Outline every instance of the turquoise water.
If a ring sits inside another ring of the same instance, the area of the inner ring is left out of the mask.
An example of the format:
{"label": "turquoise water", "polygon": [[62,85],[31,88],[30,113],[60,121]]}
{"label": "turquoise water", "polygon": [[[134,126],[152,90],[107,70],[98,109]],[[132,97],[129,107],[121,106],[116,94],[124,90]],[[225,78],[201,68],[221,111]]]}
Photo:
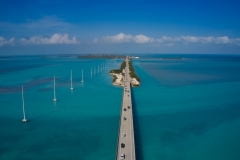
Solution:
{"label": "turquoise water", "polygon": [[[88,160],[97,159],[115,159],[121,102],[122,88],[111,86],[112,77],[108,74],[109,70],[117,68],[121,65],[121,60],[91,59],[77,59],[73,57],[61,57],[55,56],[44,58],[37,56],[16,56],[0,58],[0,105],[1,109],[0,116],[0,159],[6,160],[13,159],[84,159]],[[236,56],[176,55],[185,58],[181,60],[165,60],[161,58],[169,55],[141,55],[140,59],[134,60],[134,67],[142,82],[141,86],[133,89],[133,105],[136,151],[137,159],[192,160],[210,160],[240,159],[240,84],[240,57]],[[25,106],[28,123],[22,123],[22,113],[21,86],[24,86]],[[96,67],[105,62],[109,63],[107,68],[91,77],[90,72],[91,67]],[[56,75],[56,93],[58,101],[53,103],[53,75]],[[70,92],[70,70],[73,70],[73,81],[74,91]],[[81,69],[84,69],[84,84],[81,83]]]}
{"label": "turquoise water", "polygon": [[[97,159],[113,159],[115,158],[118,129],[119,115],[121,100],[122,89],[114,87],[110,84],[112,80],[108,73],[110,68],[119,67],[120,61],[113,63],[101,72],[90,77],[90,68],[106,62],[106,60],[94,60],[86,59],[82,60],[74,58],[61,58],[55,57],[44,59],[37,57],[13,57],[8,60],[2,60],[1,75],[1,90],[0,101],[1,105],[0,120],[0,126],[1,130],[0,135],[0,159]],[[20,91],[22,85],[26,88],[24,89],[26,116],[28,123],[22,123],[22,110],[21,93]],[[58,100],[55,104],[53,101],[53,75],[56,75],[56,95]],[[70,70],[73,69],[73,83],[74,91],[70,92]],[[81,83],[81,69],[84,69],[84,84]]]}
{"label": "turquoise water", "polygon": [[140,75],[142,83],[141,87],[133,89],[135,109],[134,115],[137,159],[144,159],[185,160],[225,160],[227,159],[236,160],[240,159],[240,104],[240,57],[222,56],[196,56],[182,55],[184,60],[166,60],[160,59],[165,55],[144,57],[134,61],[134,65],[138,74]]}

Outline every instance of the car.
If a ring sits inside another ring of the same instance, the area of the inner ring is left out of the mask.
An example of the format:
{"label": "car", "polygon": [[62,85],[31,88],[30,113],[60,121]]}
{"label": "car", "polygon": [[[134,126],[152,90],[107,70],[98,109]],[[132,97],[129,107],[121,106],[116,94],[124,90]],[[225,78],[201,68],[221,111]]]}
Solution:
{"label": "car", "polygon": [[128,109],[124,108],[124,112],[125,111]]}
{"label": "car", "polygon": [[120,159],[123,159],[121,160],[125,159],[125,154],[121,154],[120,157]]}
{"label": "car", "polygon": [[128,118],[125,117],[122,119],[126,120]]}
{"label": "car", "polygon": [[130,106],[128,106],[128,109],[130,109]]}
{"label": "car", "polygon": [[122,133],[122,137],[126,137],[126,134],[124,133]]}
{"label": "car", "polygon": [[125,144],[123,143],[121,143],[121,148],[124,148],[125,146]]}

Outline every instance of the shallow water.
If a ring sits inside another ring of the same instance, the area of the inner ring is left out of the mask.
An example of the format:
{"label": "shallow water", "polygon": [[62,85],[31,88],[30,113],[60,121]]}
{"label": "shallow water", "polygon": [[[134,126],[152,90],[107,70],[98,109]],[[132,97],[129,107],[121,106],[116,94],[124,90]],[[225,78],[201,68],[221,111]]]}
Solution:
{"label": "shallow water", "polygon": [[[44,58],[37,56],[14,56],[0,59],[0,105],[1,109],[0,116],[0,159],[84,159],[88,160],[97,159],[115,159],[121,102],[122,88],[111,86],[112,77],[108,74],[109,70],[119,68],[121,60],[111,61],[104,59],[76,59],[76,57],[61,57],[55,56]],[[192,160],[211,159],[223,160],[227,159],[236,160],[240,159],[240,127],[240,60],[239,56],[201,55],[144,55],[133,61],[134,67],[142,82],[140,87],[133,89],[133,103],[136,155],[138,159]],[[21,123],[22,117],[21,86],[24,86],[25,107],[28,123]],[[93,74],[91,79],[90,70],[105,62],[109,63],[108,67],[99,73]],[[56,75],[56,93],[58,101],[53,103],[53,75]],[[70,70],[73,70],[73,81],[74,91],[70,92]],[[182,56],[183,60],[166,60],[161,57],[177,57]],[[81,69],[84,69],[84,84],[81,83]]]}
{"label": "shallow water", "polygon": [[[119,66],[120,61],[113,63],[101,72],[94,74],[91,79],[90,71],[91,67],[99,65],[107,61],[105,60],[82,60],[74,58],[62,58],[56,57],[44,59],[38,57],[28,58],[22,58],[18,64],[15,60],[4,65],[6,71],[9,67],[14,68],[10,64],[15,65],[16,69],[9,72],[0,74],[1,79],[0,94],[1,92],[0,103],[1,101],[0,126],[1,130],[0,137],[1,141],[0,146],[0,159],[97,159],[114,159],[116,152],[116,146],[118,130],[119,114],[121,103],[121,96],[122,90],[111,85],[112,80],[108,73],[110,69]],[[22,113],[21,88],[22,84],[25,90],[24,94],[25,100],[26,117],[29,123],[22,123]],[[58,101],[54,104],[53,99],[53,75],[56,75],[56,93]],[[35,68],[29,67],[19,70],[20,66],[28,66],[27,63],[36,63],[41,63],[41,66]],[[74,90],[70,92],[70,70],[73,69],[73,84]],[[81,69],[84,69],[84,84],[81,83]]]}
{"label": "shallow water", "polygon": [[219,160],[230,159],[240,159],[240,131],[239,127],[240,123],[240,61],[239,57],[234,58],[230,57],[221,57],[211,56],[187,57],[182,60],[176,60],[150,59],[153,57],[145,57],[134,61],[136,71],[141,78],[142,84],[139,88],[133,89],[135,111],[134,122],[137,123],[135,130],[136,142],[141,147],[136,147],[137,159],[163,159],[170,160],[215,159]]}

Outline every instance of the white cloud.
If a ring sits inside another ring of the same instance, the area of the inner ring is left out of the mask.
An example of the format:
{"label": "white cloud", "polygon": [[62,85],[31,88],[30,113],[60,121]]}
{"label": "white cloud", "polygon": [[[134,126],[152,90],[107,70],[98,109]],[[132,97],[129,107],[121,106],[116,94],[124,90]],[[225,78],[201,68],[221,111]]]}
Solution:
{"label": "white cloud", "polygon": [[237,39],[229,39],[227,36],[219,37],[210,36],[206,37],[188,36],[172,37],[168,37],[164,36],[162,38],[154,40],[156,41],[154,42],[165,43],[194,43],[211,44],[209,43],[218,44],[239,44]]}
{"label": "white cloud", "polygon": [[134,37],[134,41],[137,43],[146,43],[153,42],[153,38],[148,37],[143,35],[138,35]]}
{"label": "white cloud", "polygon": [[113,43],[118,43],[131,42],[133,38],[132,35],[126,35],[122,33],[117,34],[119,35],[111,36],[107,36],[102,38],[102,39],[104,42]]}
{"label": "white cloud", "polygon": [[231,39],[226,36],[219,37],[209,36],[200,37],[198,36],[186,36],[172,37],[164,36],[160,38],[155,39],[141,34],[140,35],[132,36],[131,34],[127,35],[123,33],[119,33],[119,34],[112,36],[107,36],[103,37],[99,40],[94,40],[95,43],[101,42],[110,43],[157,43],[164,44],[170,46],[171,46],[177,43],[190,44],[194,43],[194,44],[198,43],[203,44],[233,44],[240,45],[240,38]]}
{"label": "white cloud", "polygon": [[22,42],[24,44],[79,44],[79,43],[76,38],[75,36],[71,39],[70,39],[68,34],[64,33],[66,34],[59,34],[57,33],[52,36],[48,38],[47,37],[35,36],[28,39],[24,38],[23,38],[19,41]]}
{"label": "white cloud", "polygon": [[148,37],[143,35],[139,35],[133,36],[129,34],[130,35],[127,35],[123,33],[119,33],[118,35],[112,36],[108,36],[102,37],[102,41],[108,43],[127,43],[131,42],[138,43],[148,43],[153,41],[153,38]]}
{"label": "white cloud", "polygon": [[8,40],[5,40],[5,38],[1,36],[0,37],[0,47],[6,45],[13,45],[14,43],[15,38],[12,38]]}

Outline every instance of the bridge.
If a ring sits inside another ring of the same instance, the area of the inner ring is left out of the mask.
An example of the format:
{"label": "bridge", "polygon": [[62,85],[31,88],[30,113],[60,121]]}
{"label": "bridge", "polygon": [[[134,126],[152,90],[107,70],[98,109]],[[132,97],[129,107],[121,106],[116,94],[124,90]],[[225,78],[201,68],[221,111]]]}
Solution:
{"label": "bridge", "polygon": [[135,160],[135,151],[134,132],[133,120],[132,109],[131,88],[130,84],[129,67],[129,60],[128,56],[125,60],[126,62],[125,75],[124,84],[123,95],[120,120],[119,128],[117,149],[116,160],[123,160],[121,159],[130,160]]}

